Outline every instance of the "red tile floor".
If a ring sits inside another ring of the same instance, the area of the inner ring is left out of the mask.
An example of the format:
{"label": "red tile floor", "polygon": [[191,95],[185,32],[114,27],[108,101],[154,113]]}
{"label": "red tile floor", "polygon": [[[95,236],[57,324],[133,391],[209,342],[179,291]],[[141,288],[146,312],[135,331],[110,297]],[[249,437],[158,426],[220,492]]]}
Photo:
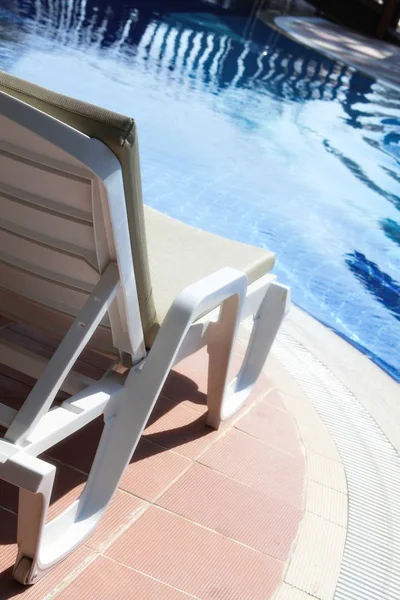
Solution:
{"label": "red tile floor", "polygon": [[[207,352],[202,351],[179,365],[169,378],[157,403],[138,448],[113,501],[95,535],[49,575],[32,587],[26,588],[12,581],[11,571],[16,551],[16,526],[17,490],[0,482],[0,598],[6,600],[12,598],[50,600],[56,597],[61,600],[143,599],[182,600],[189,598],[228,600],[269,600],[279,584],[302,516],[304,473],[304,458],[296,426],[279,395],[263,374],[250,399],[237,416],[216,431],[206,426],[206,392]],[[58,513],[79,494],[85,482],[103,424],[98,420],[49,451],[47,458],[59,467],[50,518]],[[34,383],[31,379],[0,365],[0,395],[3,402],[18,406]],[[1,330],[1,335],[9,339],[17,339],[25,345],[50,355],[55,342],[49,338],[39,337],[21,326],[10,324]],[[101,359],[84,352],[78,367],[96,377],[104,366]],[[236,367],[244,353],[239,347],[235,355]]]}

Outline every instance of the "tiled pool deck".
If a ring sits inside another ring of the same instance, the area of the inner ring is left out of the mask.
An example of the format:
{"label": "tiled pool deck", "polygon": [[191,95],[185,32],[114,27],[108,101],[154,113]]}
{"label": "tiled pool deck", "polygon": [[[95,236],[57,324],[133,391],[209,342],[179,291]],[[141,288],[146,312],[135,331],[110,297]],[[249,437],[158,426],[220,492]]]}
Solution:
{"label": "tiled pool deck", "polygon": [[[165,600],[190,598],[228,600],[399,600],[400,569],[400,419],[399,386],[365,356],[305,313],[294,308],[283,326],[257,386],[246,406],[217,432],[206,426],[206,389],[207,355],[204,350],[177,366],[165,386],[121,486],[95,535],[44,579],[30,589],[13,582],[11,573],[16,551],[17,490],[0,482],[0,599],[72,600]],[[399,83],[398,69],[391,66],[392,57],[386,46],[375,45],[321,20],[281,18],[276,21],[295,38],[383,78],[390,72],[392,83]],[[86,480],[102,428],[98,420],[71,439],[56,446],[46,458],[59,467],[50,519],[78,496]],[[34,381],[0,365],[0,399],[15,407],[24,400]],[[23,329],[0,321],[0,334],[49,356],[51,343]],[[94,378],[104,365],[85,353],[79,363]],[[249,330],[243,326],[235,355],[235,368],[240,365]]]}
{"label": "tiled pool deck", "polygon": [[[400,575],[400,511],[397,504],[400,491],[400,417],[399,386],[361,354],[311,318],[294,309],[285,324],[253,394],[244,409],[216,433],[205,424],[207,355],[204,351],[179,365],[167,382],[119,490],[96,534],[43,580],[29,589],[12,582],[11,571],[15,556],[17,491],[0,482],[0,597],[45,600],[137,599],[302,600],[398,599]],[[386,60],[386,47],[365,45],[359,36],[345,37],[336,26],[317,20],[281,20],[278,24],[299,40],[356,65],[355,52],[361,52],[360,67],[372,73],[373,63],[381,67],[380,77],[390,73],[398,79],[397,63],[392,67]],[[81,493],[103,425],[98,420],[74,437],[55,447],[47,458],[59,467],[51,518]],[[0,365],[0,398],[15,406],[24,399],[34,381]],[[239,366],[248,332],[244,327],[234,360]],[[100,367],[85,355],[80,363],[94,376]],[[27,331],[4,324],[3,333],[27,338]],[[45,340],[30,339],[29,344],[49,353]]]}
{"label": "tiled pool deck", "polygon": [[[346,479],[335,445],[305,394],[276,357],[272,357],[246,406],[216,433],[205,424],[207,353],[203,351],[181,363],[170,377],[156,406],[134,458],[125,475],[115,498],[96,534],[53,572],[33,587],[24,588],[11,580],[11,567],[15,558],[17,490],[0,483],[1,524],[0,575],[1,598],[50,599],[188,598],[253,599],[266,600],[276,595],[281,600],[309,598],[307,592],[321,598],[331,598],[338,575],[346,531],[347,511]],[[48,458],[58,466],[58,479],[51,511],[51,518],[76,497],[84,484],[103,424],[97,420],[74,437],[54,448]],[[0,372],[1,398],[17,404],[27,393],[33,381],[2,366]],[[235,354],[236,368],[240,364],[244,348],[240,343]],[[27,331],[11,327],[15,334],[28,335]]]}
{"label": "tiled pool deck", "polygon": [[[398,580],[400,572],[400,522],[398,504],[400,489],[400,408],[398,404],[398,385],[363,355],[306,314],[294,307],[284,324],[252,396],[241,412],[215,432],[206,426],[206,388],[207,354],[204,350],[179,365],[167,381],[132,462],[124,476],[119,491],[95,535],[44,579],[27,589],[12,581],[11,571],[16,551],[16,490],[0,483],[0,598],[48,599],[159,599],[186,598],[235,600],[312,600],[351,599],[398,600]],[[102,428],[98,420],[72,438],[56,446],[46,458],[58,466],[58,476],[50,517],[54,516],[78,495],[84,485]],[[0,392],[2,400],[18,407],[34,381],[0,366]],[[2,335],[9,339],[18,336],[20,343],[49,355],[52,341],[18,326],[3,323]],[[240,366],[249,332],[249,324],[243,325],[235,355],[235,370]],[[101,365],[87,352],[81,357],[80,368],[94,375]]]}

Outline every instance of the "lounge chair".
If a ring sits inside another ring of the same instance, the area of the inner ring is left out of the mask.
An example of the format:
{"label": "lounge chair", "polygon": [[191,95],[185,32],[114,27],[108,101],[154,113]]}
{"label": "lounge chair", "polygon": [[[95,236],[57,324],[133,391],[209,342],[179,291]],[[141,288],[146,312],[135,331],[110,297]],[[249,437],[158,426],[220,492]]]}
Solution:
{"label": "lounge chair", "polygon": [[[91,535],[105,511],[130,460],[168,374],[177,362],[207,345],[209,356],[208,391],[208,424],[215,428],[243,405],[259,375],[288,306],[288,290],[269,273],[275,260],[273,253],[196,230],[142,205],[137,133],[133,119],[52,92],[6,74],[0,75],[0,313],[15,321],[26,323],[60,336],[61,341],[50,361],[8,342],[0,343],[0,362],[38,379],[19,411],[0,403],[0,422],[7,430],[0,442],[0,478],[19,487],[18,550],[13,576],[24,585],[34,583]],[[56,468],[36,456],[103,414],[105,425],[89,477],[81,496],[54,520],[45,524]],[[73,371],[74,363],[86,346],[113,359],[114,367],[96,382]],[[242,368],[232,381],[227,381],[232,352],[241,320],[253,315],[254,325]],[[60,404],[53,402],[60,389],[71,395]]]}

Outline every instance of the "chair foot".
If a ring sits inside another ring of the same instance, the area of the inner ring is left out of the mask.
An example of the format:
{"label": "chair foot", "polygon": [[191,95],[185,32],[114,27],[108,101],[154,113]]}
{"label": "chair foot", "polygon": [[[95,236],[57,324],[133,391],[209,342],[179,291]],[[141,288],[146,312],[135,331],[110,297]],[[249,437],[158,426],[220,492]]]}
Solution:
{"label": "chair foot", "polygon": [[207,421],[206,422],[208,426],[216,430],[218,430],[219,429],[222,422],[221,418],[216,414],[213,412],[208,411],[207,417]]}
{"label": "chair foot", "polygon": [[[162,388],[190,328],[203,313],[220,306],[228,347],[220,343],[214,345],[214,356],[220,357],[214,361],[214,372],[228,373],[231,352],[246,295],[247,276],[231,269],[226,269],[191,286],[182,292],[172,306],[149,354],[142,364],[132,368],[125,379],[110,374],[52,411],[46,412],[47,407],[42,401],[39,408],[46,413],[38,417],[31,406],[26,419],[18,423],[18,414],[10,424],[18,425],[11,439],[0,440],[0,453],[4,458],[0,463],[0,478],[19,487],[18,529],[17,533],[18,553],[13,575],[16,580],[25,585],[36,583],[40,579],[88,538],[102,518],[134,451]],[[35,452],[40,453],[78,429],[101,413],[105,414],[105,424],[89,477],[81,496],[52,521],[46,523],[46,519],[56,470],[54,466],[36,457]],[[217,429],[221,421],[219,414],[210,410],[210,424]],[[216,375],[216,391],[225,389],[225,380]],[[18,444],[20,434],[27,443],[23,446]],[[44,386],[49,377],[45,372],[44,376]]]}
{"label": "chair foot", "polygon": [[23,556],[19,561],[14,567],[13,572],[13,577],[15,580],[23,585],[27,585],[34,582],[30,582],[33,564],[33,560],[31,558]]}
{"label": "chair foot", "polygon": [[242,365],[236,377],[227,385],[226,381],[230,364],[231,355],[222,362],[221,357],[221,349],[223,348],[232,354],[232,340],[221,342],[224,332],[224,328],[218,329],[219,323],[212,335],[209,350],[208,414],[207,423],[210,427],[217,429],[223,421],[237,413],[247,400],[262,370],[271,347],[284,317],[288,311],[289,303],[289,289],[273,280],[268,285],[264,296],[254,318],[254,322],[250,338]]}

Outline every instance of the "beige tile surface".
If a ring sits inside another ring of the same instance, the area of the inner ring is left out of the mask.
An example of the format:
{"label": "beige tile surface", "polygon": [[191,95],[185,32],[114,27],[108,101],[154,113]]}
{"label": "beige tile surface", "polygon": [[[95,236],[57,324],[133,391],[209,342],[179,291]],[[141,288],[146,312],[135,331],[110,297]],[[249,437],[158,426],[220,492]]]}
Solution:
{"label": "beige tile surface", "polygon": [[313,597],[303,591],[293,587],[285,583],[283,583],[277,592],[273,599],[274,600],[313,600]]}
{"label": "beige tile surface", "polygon": [[344,468],[341,462],[336,461],[310,451],[307,451],[306,456],[306,468],[308,480],[322,484],[345,494],[347,493],[347,485]]}
{"label": "beige tile surface", "polygon": [[326,458],[339,462],[340,458],[337,448],[328,431],[321,422],[318,427],[302,423],[300,429],[300,433],[303,444],[306,450],[325,457]]}
{"label": "beige tile surface", "polygon": [[285,576],[285,582],[321,600],[332,600],[340,568],[338,557],[341,553],[344,545],[346,530],[342,527],[310,513],[306,513],[300,526],[295,552],[291,560]]}
{"label": "beige tile surface", "polygon": [[348,495],[314,481],[309,481],[307,486],[306,505],[306,510],[311,513],[317,515],[342,527],[347,528],[348,504]]}

